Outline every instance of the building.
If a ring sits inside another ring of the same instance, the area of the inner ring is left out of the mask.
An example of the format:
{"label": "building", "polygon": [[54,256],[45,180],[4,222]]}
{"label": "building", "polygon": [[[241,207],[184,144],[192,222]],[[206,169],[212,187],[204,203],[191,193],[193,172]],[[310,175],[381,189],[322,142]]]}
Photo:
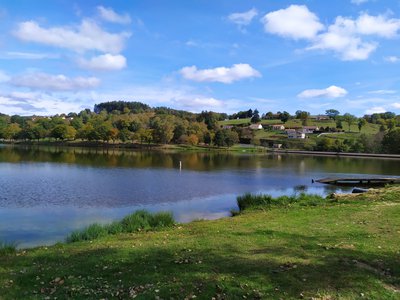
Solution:
{"label": "building", "polygon": [[302,132],[306,134],[313,133],[315,132],[313,131],[318,131],[319,129],[319,127],[317,126],[303,126],[301,130]]}
{"label": "building", "polygon": [[287,130],[287,135],[289,139],[305,139],[306,136],[304,132],[293,130]]}
{"label": "building", "polygon": [[252,130],[259,130],[263,129],[263,126],[260,124],[252,124],[248,127]]}
{"label": "building", "polygon": [[273,129],[271,130],[285,130],[285,126],[281,124],[277,124],[273,125],[271,125],[269,126]]}

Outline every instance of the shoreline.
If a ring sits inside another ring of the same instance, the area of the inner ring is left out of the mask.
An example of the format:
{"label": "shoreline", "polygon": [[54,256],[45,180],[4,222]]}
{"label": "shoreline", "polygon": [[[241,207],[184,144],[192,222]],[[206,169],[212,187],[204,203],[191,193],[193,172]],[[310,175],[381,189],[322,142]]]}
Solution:
{"label": "shoreline", "polygon": [[4,145],[19,146],[44,146],[67,147],[95,148],[137,150],[154,151],[172,151],[215,152],[235,152],[275,154],[293,154],[306,155],[329,156],[343,157],[366,158],[399,159],[400,159],[400,154],[368,153],[336,152],[315,151],[297,150],[280,150],[251,145],[239,144],[229,148],[225,147],[220,147],[201,145],[191,146],[193,145],[175,144],[165,144],[167,145],[153,144],[119,143],[95,142],[86,141],[82,142],[65,142],[57,141],[35,142],[10,142],[0,141],[0,146]]}
{"label": "shoreline", "polygon": [[367,153],[362,153],[340,152],[332,152],[314,151],[292,150],[267,150],[268,153],[277,154],[291,154],[310,155],[327,156],[348,157],[363,158],[361,157],[372,158],[381,158],[400,159],[400,155],[393,154],[389,154]]}

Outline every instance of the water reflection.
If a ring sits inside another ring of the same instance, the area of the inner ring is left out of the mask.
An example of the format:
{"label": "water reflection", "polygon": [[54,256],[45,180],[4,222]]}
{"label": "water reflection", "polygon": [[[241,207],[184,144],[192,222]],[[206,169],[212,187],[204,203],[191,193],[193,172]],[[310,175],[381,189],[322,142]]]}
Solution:
{"label": "water reflection", "polygon": [[[335,187],[318,184],[312,184],[310,180],[324,177],[362,174],[397,175],[400,165],[398,160],[281,155],[216,153],[168,153],[104,149],[38,147],[0,147],[0,240],[18,241],[22,247],[53,243],[57,241],[62,241],[69,232],[86,226],[94,222],[105,223],[119,218],[138,209],[147,209],[151,211],[171,210],[178,221],[185,222],[195,219],[210,219],[228,216],[230,210],[236,208],[236,196],[248,192],[278,195],[304,192],[325,194],[336,191]],[[180,160],[182,164],[182,171],[178,170]]]}

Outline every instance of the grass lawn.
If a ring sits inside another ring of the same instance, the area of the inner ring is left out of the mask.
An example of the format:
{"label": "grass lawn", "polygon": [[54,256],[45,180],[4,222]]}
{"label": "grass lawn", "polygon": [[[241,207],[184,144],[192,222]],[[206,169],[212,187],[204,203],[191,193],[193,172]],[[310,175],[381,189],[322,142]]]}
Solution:
{"label": "grass lawn", "polygon": [[400,188],[387,188],[366,194],[351,195],[311,206],[264,207],[246,210],[239,216],[212,221],[198,221],[161,230],[109,236],[91,241],[58,245],[0,254],[0,299],[9,299],[193,299],[329,299],[400,299]]}

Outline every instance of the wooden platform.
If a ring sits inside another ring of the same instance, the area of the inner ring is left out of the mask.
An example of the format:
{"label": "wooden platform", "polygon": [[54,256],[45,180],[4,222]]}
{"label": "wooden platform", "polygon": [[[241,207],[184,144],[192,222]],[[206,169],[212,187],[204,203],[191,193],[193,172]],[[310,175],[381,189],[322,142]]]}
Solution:
{"label": "wooden platform", "polygon": [[400,178],[324,178],[322,179],[316,180],[315,182],[326,184],[338,185],[347,186],[352,186],[356,185],[360,186],[383,186],[387,184],[400,184]]}

